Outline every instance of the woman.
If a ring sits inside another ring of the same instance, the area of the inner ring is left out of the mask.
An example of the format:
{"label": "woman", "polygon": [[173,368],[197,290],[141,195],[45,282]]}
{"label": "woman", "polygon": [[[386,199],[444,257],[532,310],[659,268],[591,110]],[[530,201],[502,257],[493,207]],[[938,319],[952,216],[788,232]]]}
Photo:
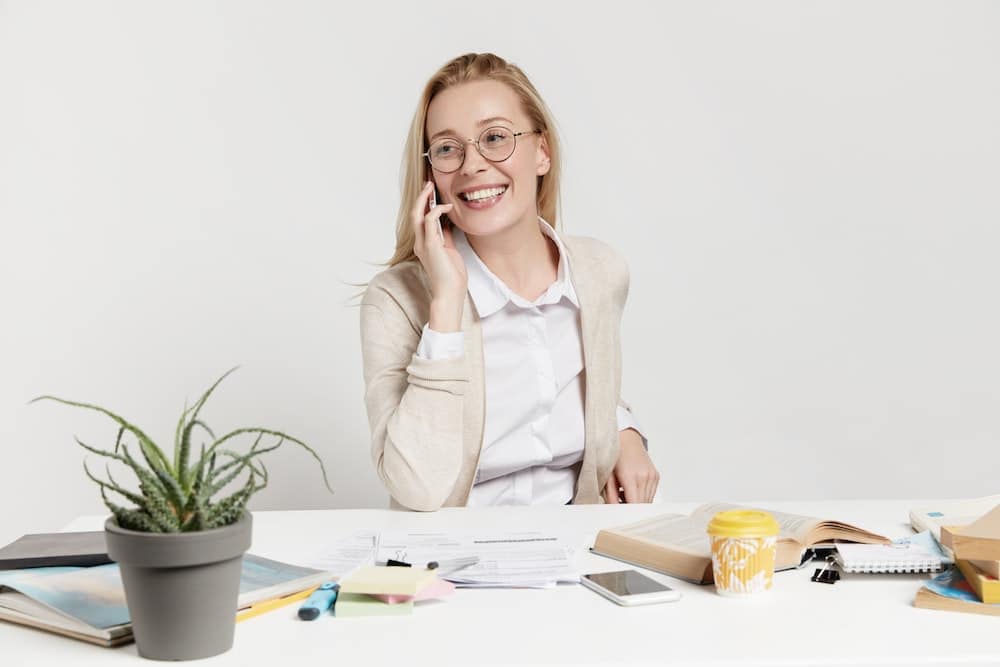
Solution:
{"label": "woman", "polygon": [[370,281],[361,305],[361,326],[367,411],[373,436],[372,453],[378,473],[396,505],[418,510],[467,505],[651,502],[659,479],[628,407],[620,399],[620,320],[628,289],[628,267],[612,249],[597,240],[558,235],[555,231],[560,152],[550,113],[522,70],[491,54],[467,54],[444,65],[426,85],[406,142],[396,249],[387,269]]}

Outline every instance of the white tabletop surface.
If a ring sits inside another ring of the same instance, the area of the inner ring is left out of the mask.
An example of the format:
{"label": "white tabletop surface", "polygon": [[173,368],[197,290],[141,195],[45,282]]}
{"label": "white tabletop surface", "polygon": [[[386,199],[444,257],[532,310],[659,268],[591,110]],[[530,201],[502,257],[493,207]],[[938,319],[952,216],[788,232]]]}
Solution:
{"label": "white tabletop surface", "polygon": [[[295,604],[239,623],[232,651],[198,663],[217,665],[345,665],[598,664],[743,665],[901,665],[1000,664],[1000,618],[918,609],[911,602],[926,575],[850,575],[833,586],[810,582],[813,566],[776,574],[774,590],[755,598],[735,599],[718,596],[712,588],[660,576],[684,595],[679,602],[629,608],[617,606],[577,584],[538,590],[459,589],[447,602],[420,603],[409,617],[341,619],[327,616],[312,622],[297,621]],[[542,530],[565,536],[578,546],[577,562],[582,573],[622,569],[622,564],[586,552],[598,530],[669,511],[689,512],[695,503],[645,505],[451,509],[427,514],[378,510],[283,511],[255,512],[252,553],[293,562],[320,543],[361,530]],[[0,623],[0,663],[5,667],[46,664],[105,665],[139,662],[134,644],[110,650],[10,624]],[[910,534],[906,514],[915,501],[756,502],[756,506],[846,521],[893,538]],[[66,530],[100,530],[104,517],[86,515],[70,523]]]}

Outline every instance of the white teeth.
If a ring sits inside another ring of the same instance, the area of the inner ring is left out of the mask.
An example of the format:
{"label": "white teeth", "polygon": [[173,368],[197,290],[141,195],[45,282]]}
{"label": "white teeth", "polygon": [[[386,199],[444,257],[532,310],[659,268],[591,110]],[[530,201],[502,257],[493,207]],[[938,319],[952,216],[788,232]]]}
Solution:
{"label": "white teeth", "polygon": [[501,187],[487,188],[470,192],[463,193],[462,197],[469,201],[476,201],[497,196],[506,191],[506,186]]}

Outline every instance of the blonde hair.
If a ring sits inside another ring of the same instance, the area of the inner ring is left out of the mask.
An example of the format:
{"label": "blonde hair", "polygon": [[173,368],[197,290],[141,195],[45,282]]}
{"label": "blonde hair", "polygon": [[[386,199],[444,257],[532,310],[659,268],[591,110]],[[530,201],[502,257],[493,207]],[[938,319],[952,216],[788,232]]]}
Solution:
{"label": "blonde hair", "polygon": [[559,203],[560,150],[551,113],[532,83],[520,68],[491,53],[469,53],[449,61],[432,76],[425,86],[411,123],[401,166],[401,197],[396,226],[396,246],[394,255],[386,264],[391,266],[414,259],[414,236],[410,214],[418,196],[430,176],[430,168],[423,154],[426,150],[426,119],[428,107],[435,96],[444,90],[457,85],[474,81],[491,80],[506,84],[517,94],[534,129],[539,130],[547,143],[550,161],[549,171],[538,179],[536,201],[539,215],[552,226],[556,226]]}

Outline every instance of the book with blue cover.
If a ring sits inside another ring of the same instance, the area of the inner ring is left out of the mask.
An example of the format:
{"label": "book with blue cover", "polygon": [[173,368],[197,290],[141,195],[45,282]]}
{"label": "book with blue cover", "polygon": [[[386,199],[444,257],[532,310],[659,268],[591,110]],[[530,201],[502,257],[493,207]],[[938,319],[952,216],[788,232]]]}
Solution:
{"label": "book with blue cover", "polygon": [[971,613],[1000,616],[1000,603],[990,604],[981,602],[972,588],[957,567],[952,567],[925,583],[916,596],[913,603],[915,607]]}

